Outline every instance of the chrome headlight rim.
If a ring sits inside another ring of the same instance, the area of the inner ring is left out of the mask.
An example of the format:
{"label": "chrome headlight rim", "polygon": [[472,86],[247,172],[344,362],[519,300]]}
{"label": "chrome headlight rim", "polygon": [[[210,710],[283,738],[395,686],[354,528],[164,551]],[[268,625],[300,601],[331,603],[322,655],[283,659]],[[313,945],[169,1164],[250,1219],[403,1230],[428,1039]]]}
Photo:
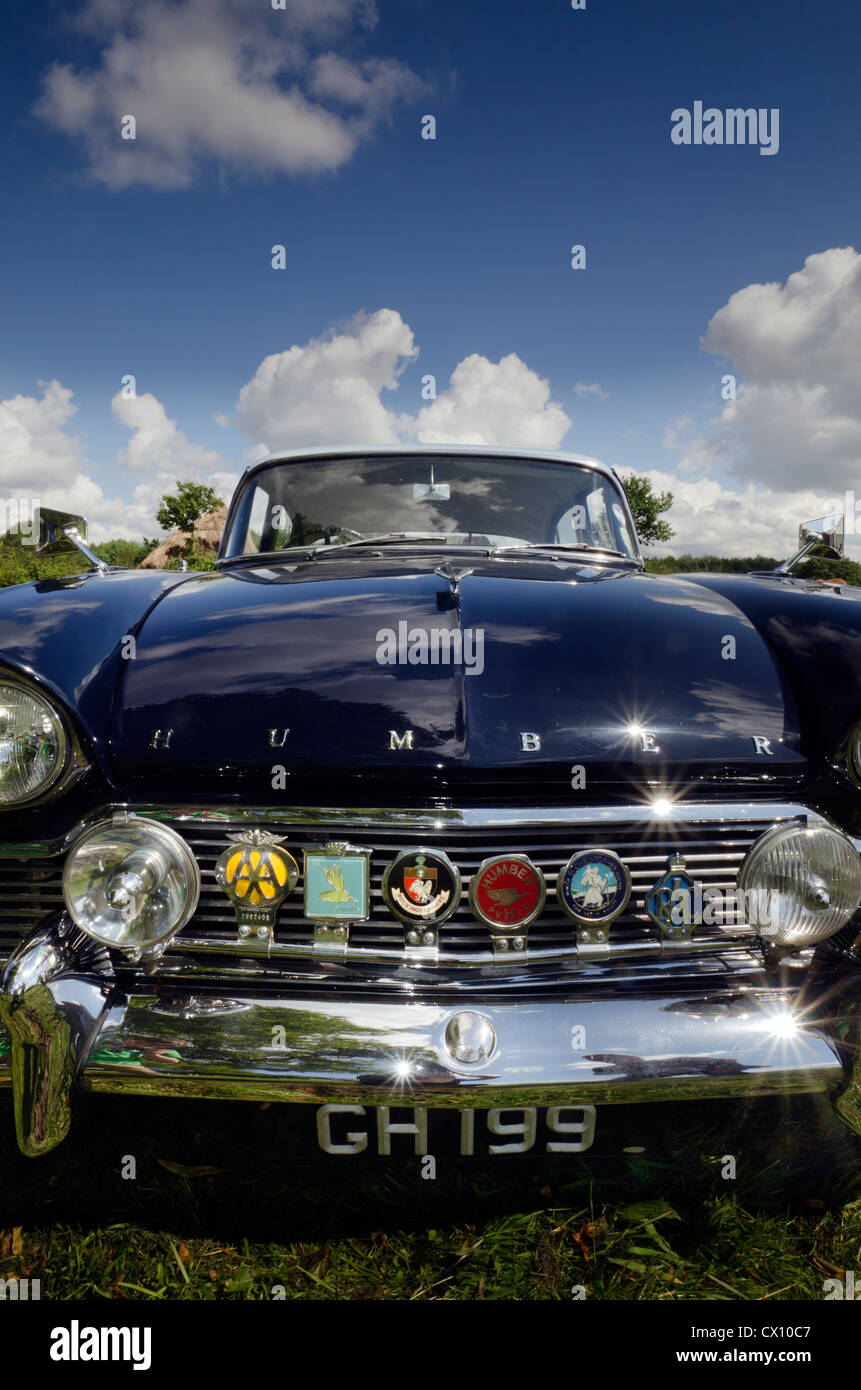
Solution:
{"label": "chrome headlight rim", "polygon": [[[174,938],[190,921],[198,907],[202,884],[200,867],[192,849],[179,832],[157,820],[128,812],[117,812],[90,825],[69,844],[62,875],[62,888],[65,910],[73,922],[90,940],[134,962],[158,960]],[[138,828],[147,832],[156,842],[178,851],[191,880],[192,890],[188,895],[183,910],[170,930],[151,944],[127,944],[114,941],[94,932],[92,928],[72,906],[73,893],[70,882],[77,853],[97,838],[111,832],[115,833],[125,828]]]}
{"label": "chrome headlight rim", "polygon": [[44,690],[34,681],[27,680],[16,673],[7,671],[0,667],[0,692],[5,687],[21,692],[43,708],[51,720],[57,737],[58,755],[56,766],[49,779],[25,796],[9,800],[0,800],[0,815],[33,805],[55,795],[66,787],[75,774],[80,775],[88,766],[61,704],[50,693]]}
{"label": "chrome headlight rim", "polygon": [[838,753],[838,757],[842,762],[848,775],[857,786],[861,787],[861,720],[858,720],[852,727],[846,736],[841,749]]}
{"label": "chrome headlight rim", "polygon": [[806,819],[795,819],[778,823],[762,834],[751,847],[739,868],[737,883],[739,891],[743,894],[772,891],[750,881],[766,856],[780,841],[810,832],[827,833],[843,843],[855,865],[858,887],[854,906],[847,910],[844,918],[826,932],[809,933],[802,939],[783,939],[775,932],[764,930],[759,933],[765,942],[784,950],[807,950],[829,940],[847,925],[861,908],[861,857],[851,837],[839,827],[824,817],[813,817]]}

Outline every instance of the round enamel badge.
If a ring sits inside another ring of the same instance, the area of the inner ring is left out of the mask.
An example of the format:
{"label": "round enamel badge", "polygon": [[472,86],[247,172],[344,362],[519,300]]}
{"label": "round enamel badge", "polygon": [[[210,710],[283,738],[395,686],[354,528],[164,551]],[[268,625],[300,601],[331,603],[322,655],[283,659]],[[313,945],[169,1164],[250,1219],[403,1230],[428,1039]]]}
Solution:
{"label": "round enamel badge", "polygon": [[628,903],[631,890],[631,878],[628,869],[614,852],[602,848],[580,852],[572,856],[557,878],[557,899],[567,915],[580,925],[607,924],[620,914]]}
{"label": "round enamel badge", "polygon": [[515,854],[506,856],[497,856],[483,861],[470,883],[469,897],[472,910],[477,917],[491,927],[507,929],[526,926],[538,916],[544,904],[546,893],[544,880],[540,870],[524,855]]}
{"label": "round enamel badge", "polygon": [[382,887],[384,898],[394,915],[405,921],[424,921],[438,925],[447,920],[459,905],[461,893],[461,879],[459,871],[444,853],[420,849],[401,852],[385,872]]}

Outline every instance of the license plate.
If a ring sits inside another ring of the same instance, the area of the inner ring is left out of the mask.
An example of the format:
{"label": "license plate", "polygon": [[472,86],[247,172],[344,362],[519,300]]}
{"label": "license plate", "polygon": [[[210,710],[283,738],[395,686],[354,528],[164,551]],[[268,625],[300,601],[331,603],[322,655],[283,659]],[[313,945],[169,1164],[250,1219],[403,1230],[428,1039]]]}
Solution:
{"label": "license plate", "polygon": [[419,1107],[377,1107],[343,1104],[326,1104],[317,1109],[317,1138],[319,1149],[328,1154],[347,1156],[358,1155],[401,1158],[450,1153],[466,1157],[532,1154],[537,1156],[585,1153],[592,1145],[595,1137],[596,1109],[592,1106],[520,1107],[450,1110]]}

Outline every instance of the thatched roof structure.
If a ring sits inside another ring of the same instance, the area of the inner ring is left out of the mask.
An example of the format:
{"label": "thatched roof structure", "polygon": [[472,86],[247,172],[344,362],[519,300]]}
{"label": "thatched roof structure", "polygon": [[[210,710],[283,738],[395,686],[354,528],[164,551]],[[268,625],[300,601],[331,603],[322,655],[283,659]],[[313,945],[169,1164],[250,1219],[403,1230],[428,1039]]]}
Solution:
{"label": "thatched roof structure", "polygon": [[[202,517],[194,524],[194,538],[196,547],[213,553],[217,550],[225,524],[228,509],[225,504]],[[181,560],[190,533],[178,529],[168,537],[149,554],[141,563],[140,568],[165,569],[173,561]]]}

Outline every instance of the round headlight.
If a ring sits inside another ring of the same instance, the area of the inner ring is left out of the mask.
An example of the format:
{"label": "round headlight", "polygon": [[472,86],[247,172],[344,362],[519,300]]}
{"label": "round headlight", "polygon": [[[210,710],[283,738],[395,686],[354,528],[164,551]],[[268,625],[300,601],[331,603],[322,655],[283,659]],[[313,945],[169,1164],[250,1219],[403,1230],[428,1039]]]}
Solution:
{"label": "round headlight", "polygon": [[63,888],[66,905],[75,923],[92,938],[106,946],[116,948],[136,959],[156,955],[190,918],[196,907],[200,890],[200,873],[194,856],[183,838],[167,826],[131,815],[125,820],[103,821],[85,833],[71,849],[63,873]]}
{"label": "round headlight", "polygon": [[40,696],[22,686],[1,682],[0,687],[0,806],[26,802],[46,790],[62,773],[67,757],[67,739],[62,722],[57,712]]}
{"label": "round headlight", "polygon": [[744,894],[748,920],[759,927],[761,936],[784,946],[806,946],[833,935],[854,915],[861,900],[861,860],[852,842],[843,834],[825,825],[806,826],[794,823],[771,829],[757,841],[741,866],[738,884]]}

